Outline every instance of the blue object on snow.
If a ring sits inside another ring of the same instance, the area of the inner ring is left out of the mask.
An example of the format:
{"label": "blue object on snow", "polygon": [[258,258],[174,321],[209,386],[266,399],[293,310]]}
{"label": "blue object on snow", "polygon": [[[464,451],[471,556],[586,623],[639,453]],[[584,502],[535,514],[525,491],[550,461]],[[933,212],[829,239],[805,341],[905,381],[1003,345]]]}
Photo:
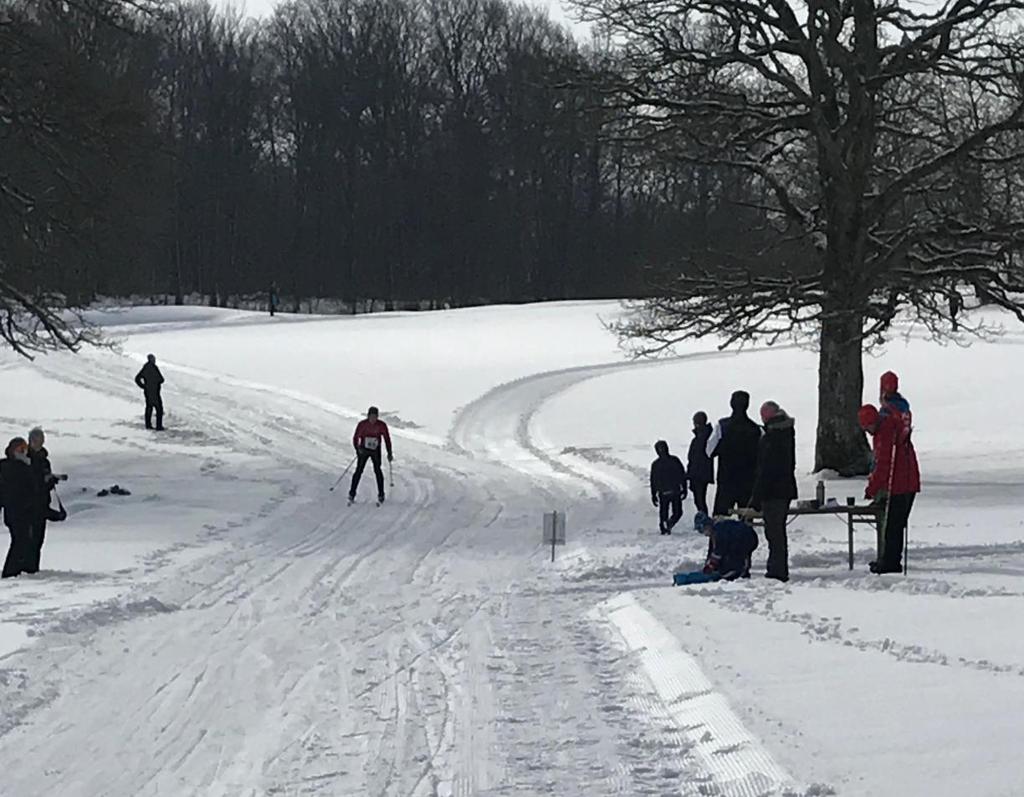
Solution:
{"label": "blue object on snow", "polygon": [[710,517],[705,512],[699,511],[694,516],[693,520],[694,526],[694,530],[699,533],[703,534],[706,527],[708,525],[712,522]]}
{"label": "blue object on snow", "polygon": [[708,583],[714,582],[720,580],[721,576],[717,573],[708,574],[701,571],[696,571],[685,573],[676,573],[673,577],[673,582],[675,586]]}

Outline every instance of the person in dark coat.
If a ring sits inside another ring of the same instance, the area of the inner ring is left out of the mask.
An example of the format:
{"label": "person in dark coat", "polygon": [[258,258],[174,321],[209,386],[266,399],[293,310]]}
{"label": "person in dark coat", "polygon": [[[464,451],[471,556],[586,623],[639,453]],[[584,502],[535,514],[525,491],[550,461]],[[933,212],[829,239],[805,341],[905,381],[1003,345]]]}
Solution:
{"label": "person in dark coat", "polygon": [[713,430],[705,412],[697,412],[693,417],[693,438],[690,443],[688,452],[687,471],[689,484],[697,511],[708,513],[707,494],[709,485],[714,484],[714,471],[713,462],[707,453],[707,444]]}
{"label": "person in dark coat", "polygon": [[10,547],[2,571],[2,578],[15,577],[27,571],[33,557],[32,525],[38,502],[28,450],[28,442],[23,438],[18,437],[11,440],[5,452],[5,459],[0,462],[0,480],[5,524],[9,530],[11,538]]}
{"label": "person in dark coat", "polygon": [[759,541],[756,533],[750,525],[740,520],[724,519],[712,519],[705,513],[697,513],[694,518],[695,530],[709,537],[710,553],[703,573],[730,581],[739,578],[749,578],[752,552],[758,547]]}
{"label": "person in dark coat", "polygon": [[135,378],[135,383],[144,392],[146,404],[145,415],[145,424],[147,429],[153,429],[153,413],[156,412],[156,431],[163,431],[163,415],[164,411],[161,393],[164,379],[156,363],[155,355],[149,354],[146,363]]}
{"label": "person in dark coat", "polygon": [[757,464],[761,427],[747,416],[751,396],[745,391],[735,391],[730,400],[732,411],[730,417],[721,419],[715,427],[707,443],[706,453],[710,457],[718,457],[717,488],[714,505],[714,516],[727,516],[735,506],[748,507],[752,496]]}
{"label": "person in dark coat", "polygon": [[787,525],[788,513],[791,501],[797,498],[795,451],[795,422],[776,402],[770,401],[763,404],[760,411],[765,430],[760,442],[752,505],[762,512],[769,550],[766,577],[785,582],[789,580]]}
{"label": "person in dark coat", "polygon": [[276,282],[273,282],[268,292],[268,303],[269,313],[271,317],[274,317],[279,304],[279,296]]}
{"label": "person in dark coat", "polygon": [[45,443],[45,432],[37,426],[28,434],[29,454],[36,498],[36,505],[32,523],[32,557],[26,562],[25,572],[32,573],[38,572],[50,508],[50,495],[59,480],[53,473]]}
{"label": "person in dark coat", "polygon": [[683,515],[682,502],[687,497],[687,473],[680,459],[669,452],[669,447],[666,441],[660,439],[655,445],[655,450],[658,456],[651,465],[650,486],[653,505],[659,507],[660,522],[659,526],[662,535],[670,535],[673,528]]}
{"label": "person in dark coat", "polygon": [[866,405],[860,409],[858,416],[861,428],[873,436],[874,464],[865,493],[866,497],[886,506],[883,523],[884,544],[880,559],[870,564],[871,571],[878,574],[902,572],[902,561],[906,531],[916,495],[921,491],[920,469],[912,438],[912,416],[909,403],[898,391],[898,377],[890,372],[882,376],[881,389],[883,404],[881,412],[872,405]]}

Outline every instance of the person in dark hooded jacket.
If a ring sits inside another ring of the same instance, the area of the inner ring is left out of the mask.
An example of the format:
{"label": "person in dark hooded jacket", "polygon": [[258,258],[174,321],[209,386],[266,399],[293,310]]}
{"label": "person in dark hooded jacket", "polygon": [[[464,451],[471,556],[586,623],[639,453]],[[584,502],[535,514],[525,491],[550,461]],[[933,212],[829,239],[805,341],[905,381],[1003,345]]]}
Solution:
{"label": "person in dark hooded jacket", "polygon": [[707,494],[709,485],[714,484],[714,469],[712,460],[707,453],[707,444],[713,430],[705,412],[697,412],[693,417],[693,436],[688,451],[687,472],[689,484],[697,511],[708,513]]}
{"label": "person in dark hooded jacket", "polygon": [[706,455],[718,458],[717,488],[714,505],[714,516],[727,516],[735,506],[748,507],[752,496],[757,465],[761,427],[747,416],[751,396],[745,391],[735,391],[730,400],[732,411],[731,417],[720,419],[707,442]]}
{"label": "person in dark hooded jacket", "polygon": [[144,393],[146,405],[145,412],[145,424],[147,429],[153,429],[153,413],[156,412],[156,431],[163,431],[163,419],[164,409],[161,395],[164,378],[157,365],[155,355],[149,354],[147,358],[147,362],[136,376],[135,383]]}
{"label": "person in dark hooded jacket", "polygon": [[11,440],[5,452],[6,458],[0,462],[0,478],[5,524],[10,531],[11,543],[2,571],[2,578],[15,577],[27,571],[33,556],[32,526],[37,504],[37,497],[28,450],[28,442],[23,438],[18,437]]}
{"label": "person in dark hooded jacket", "polygon": [[683,516],[682,503],[687,494],[687,473],[680,459],[670,454],[667,442],[660,439],[655,445],[655,450],[658,456],[651,465],[650,483],[652,503],[660,509],[660,530],[662,535],[670,535],[673,528]]}
{"label": "person in dark hooded jacket", "polygon": [[765,431],[760,440],[756,475],[753,492],[753,506],[762,511],[769,550],[766,577],[785,582],[789,580],[787,522],[790,503],[797,498],[795,451],[795,423],[776,402],[770,401],[763,404],[760,411]]}

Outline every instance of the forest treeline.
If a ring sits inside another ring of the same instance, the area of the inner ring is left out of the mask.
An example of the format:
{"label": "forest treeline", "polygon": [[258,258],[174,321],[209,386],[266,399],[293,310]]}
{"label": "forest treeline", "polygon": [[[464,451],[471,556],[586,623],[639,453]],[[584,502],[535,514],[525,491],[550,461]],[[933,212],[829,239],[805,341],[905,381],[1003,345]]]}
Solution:
{"label": "forest treeline", "polygon": [[617,134],[614,99],[594,88],[610,53],[591,42],[584,46],[537,10],[499,0],[291,0],[260,21],[198,1],[166,5],[6,0],[0,7],[0,254],[5,280],[32,295],[55,290],[77,304],[99,295],[202,295],[213,304],[263,292],[275,281],[284,297],[331,297],[353,305],[369,301],[449,304],[644,295],[650,264],[672,262],[715,241],[755,251],[761,221],[751,180],[720,167],[701,167],[642,151]]}

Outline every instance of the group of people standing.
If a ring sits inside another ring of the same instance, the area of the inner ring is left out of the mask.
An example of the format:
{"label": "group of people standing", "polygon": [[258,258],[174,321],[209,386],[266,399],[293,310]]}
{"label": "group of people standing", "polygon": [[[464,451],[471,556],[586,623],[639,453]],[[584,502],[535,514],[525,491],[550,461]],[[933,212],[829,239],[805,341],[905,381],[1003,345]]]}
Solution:
{"label": "group of people standing", "polygon": [[[761,426],[749,417],[750,395],[745,391],[735,391],[730,400],[731,414],[712,425],[704,411],[693,416],[693,438],[689,448],[686,465],[670,454],[666,441],[658,441],[655,447],[658,457],[652,464],[650,485],[653,504],[660,507],[660,532],[667,536],[682,517],[682,501],[692,490],[698,521],[709,518],[707,497],[709,486],[716,483],[714,461],[718,459],[717,486],[713,507],[714,516],[725,519],[736,507],[752,507],[763,513],[769,550],[767,577],[788,581],[788,547],[786,523],[790,502],[797,497],[795,450],[795,423],[775,401],[766,401],[760,408]],[[714,556],[714,540],[709,545],[709,562]],[[707,523],[695,522],[699,531],[704,531]]]}
{"label": "group of people standing", "polygon": [[[791,504],[797,497],[794,421],[776,401],[765,401],[760,408],[761,425],[749,418],[750,396],[746,391],[735,391],[730,400],[731,414],[712,425],[703,411],[693,416],[693,435],[685,466],[662,439],[654,445],[658,458],[652,463],[650,485],[652,501],[660,510],[660,532],[668,536],[683,515],[682,502],[692,491],[696,511],[694,527],[710,538],[707,571],[732,577],[749,576],[749,557],[758,545],[756,534],[743,521],[727,519],[735,510],[748,508],[761,514],[769,550],[765,576],[784,582],[789,580],[787,523]],[[884,545],[879,558],[870,565],[872,573],[900,573],[907,524],[916,493],[920,491],[919,466],[911,437],[912,417],[908,401],[900,394],[897,374],[888,371],[880,380],[880,408],[866,404],[859,412],[860,427],[873,437],[873,465],[865,497],[885,506],[882,521]],[[712,514],[708,510],[708,487],[716,482],[714,462],[717,458],[717,485]]]}
{"label": "group of people standing", "polygon": [[63,510],[51,510],[51,494],[58,482],[65,477],[53,475],[43,429],[35,428],[29,433],[28,438],[14,437],[6,447],[4,460],[0,460],[0,504],[3,508],[4,522],[10,533],[10,546],[2,570],[2,578],[17,577],[20,573],[38,573],[48,520],[63,519]]}

